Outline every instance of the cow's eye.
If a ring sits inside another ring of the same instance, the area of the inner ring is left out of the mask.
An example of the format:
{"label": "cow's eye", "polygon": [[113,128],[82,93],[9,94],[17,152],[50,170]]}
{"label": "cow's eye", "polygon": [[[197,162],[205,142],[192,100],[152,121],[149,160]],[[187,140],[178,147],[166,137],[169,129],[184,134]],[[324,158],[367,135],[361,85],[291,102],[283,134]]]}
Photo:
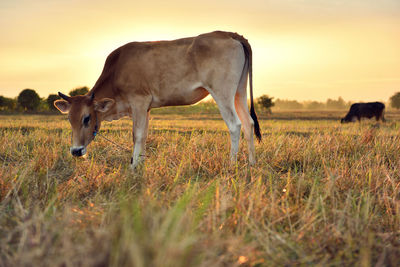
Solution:
{"label": "cow's eye", "polygon": [[90,115],[88,115],[84,117],[83,121],[83,125],[86,127],[90,126],[89,125],[90,117]]}

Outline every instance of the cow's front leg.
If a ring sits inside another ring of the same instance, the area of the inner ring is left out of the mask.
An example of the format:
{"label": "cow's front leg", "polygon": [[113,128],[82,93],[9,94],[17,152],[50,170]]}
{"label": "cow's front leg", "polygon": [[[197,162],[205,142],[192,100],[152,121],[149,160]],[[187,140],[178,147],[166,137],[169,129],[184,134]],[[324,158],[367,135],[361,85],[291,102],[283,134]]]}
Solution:
{"label": "cow's front leg", "polygon": [[149,113],[148,106],[142,106],[143,102],[135,101],[136,105],[132,107],[133,131],[133,137],[134,147],[133,154],[131,160],[131,168],[134,169],[144,160],[145,156],[145,146],[147,135],[148,129]]}
{"label": "cow's front leg", "polygon": [[134,148],[133,155],[131,159],[131,168],[134,169],[144,160],[145,156],[145,145],[147,136],[148,128],[149,112],[145,113],[137,116],[135,116],[133,124],[133,136]]}

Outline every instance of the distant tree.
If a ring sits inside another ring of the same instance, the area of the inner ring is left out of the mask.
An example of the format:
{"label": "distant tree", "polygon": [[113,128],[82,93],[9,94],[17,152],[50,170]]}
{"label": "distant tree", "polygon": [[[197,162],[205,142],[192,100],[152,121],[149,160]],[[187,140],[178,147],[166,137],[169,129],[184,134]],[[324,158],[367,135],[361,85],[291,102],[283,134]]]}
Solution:
{"label": "distant tree", "polygon": [[89,92],[89,88],[85,86],[83,87],[79,87],[74,89],[69,92],[70,97],[71,96],[84,95]]}
{"label": "distant tree", "polygon": [[47,102],[47,99],[45,98],[41,98],[39,106],[37,110],[40,111],[48,111],[49,109]]}
{"label": "distant tree", "polygon": [[269,114],[271,114],[271,109],[274,105],[273,101],[273,97],[269,97],[268,95],[262,95],[257,99],[257,103]]}
{"label": "distant tree", "polygon": [[337,100],[329,99],[327,99],[326,106],[329,109],[345,109],[346,107],[346,103],[340,96]]}
{"label": "distant tree", "polygon": [[47,105],[50,111],[51,110],[57,110],[57,108],[53,105],[54,101],[60,99],[60,97],[58,95],[54,94],[50,94],[46,100]]}
{"label": "distant tree", "polygon": [[307,109],[311,109],[314,110],[319,109],[323,109],[325,108],[325,104],[321,102],[316,101],[312,101],[308,103],[307,102],[306,107]]}
{"label": "distant tree", "polygon": [[400,109],[400,92],[395,93],[393,96],[390,97],[390,103],[391,107],[398,109]]}
{"label": "distant tree", "polygon": [[293,100],[282,100],[278,98],[274,103],[277,108],[284,109],[290,109],[288,110],[295,109],[301,109],[303,108],[303,104],[298,102],[299,101]]}
{"label": "distant tree", "polygon": [[11,98],[3,97],[5,96],[0,96],[0,110],[14,110],[16,107],[16,100]]}
{"label": "distant tree", "polygon": [[31,111],[35,111],[39,107],[41,99],[40,98],[38,94],[32,89],[24,89],[19,95],[17,99],[18,104],[25,110]]}

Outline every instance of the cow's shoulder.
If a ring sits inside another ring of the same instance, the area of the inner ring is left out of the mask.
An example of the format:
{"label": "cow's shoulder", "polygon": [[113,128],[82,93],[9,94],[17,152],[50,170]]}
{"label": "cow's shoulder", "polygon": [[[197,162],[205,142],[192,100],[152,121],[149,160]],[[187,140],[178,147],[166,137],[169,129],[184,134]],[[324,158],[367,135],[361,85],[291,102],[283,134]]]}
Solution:
{"label": "cow's shoulder", "polygon": [[137,54],[142,54],[152,49],[153,49],[153,44],[152,46],[151,42],[130,42],[118,48],[117,50],[119,50],[121,54],[122,54],[125,56],[128,54],[132,55]]}

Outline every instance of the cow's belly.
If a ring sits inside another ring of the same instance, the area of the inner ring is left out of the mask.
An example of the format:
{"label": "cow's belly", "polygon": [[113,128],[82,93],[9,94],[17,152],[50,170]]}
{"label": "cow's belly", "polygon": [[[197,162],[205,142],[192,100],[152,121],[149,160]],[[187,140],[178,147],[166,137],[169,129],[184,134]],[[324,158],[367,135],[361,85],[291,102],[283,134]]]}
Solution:
{"label": "cow's belly", "polygon": [[153,96],[153,101],[151,107],[154,108],[168,106],[172,106],[189,105],[194,104],[203,99],[209,94],[207,90],[201,86],[197,86],[193,89],[185,90],[175,90],[166,95],[160,96]]}
{"label": "cow's belly", "polygon": [[375,116],[371,114],[368,114],[363,116],[369,119],[370,119]]}

